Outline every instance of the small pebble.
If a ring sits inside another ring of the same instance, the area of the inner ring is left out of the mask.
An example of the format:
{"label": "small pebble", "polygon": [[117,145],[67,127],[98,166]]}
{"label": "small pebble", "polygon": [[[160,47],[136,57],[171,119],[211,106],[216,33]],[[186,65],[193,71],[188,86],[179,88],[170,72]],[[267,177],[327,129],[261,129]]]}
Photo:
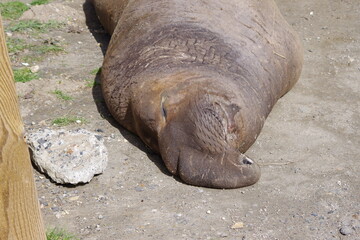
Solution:
{"label": "small pebble", "polygon": [[217,235],[222,238],[224,238],[228,237],[228,234],[227,233],[219,232],[218,231]]}
{"label": "small pebble", "polygon": [[77,201],[79,198],[79,196],[72,196],[74,197],[70,197],[69,200],[72,201]]}
{"label": "small pebble", "polygon": [[136,190],[134,191],[140,192],[144,191],[144,188],[140,187],[136,186],[138,187],[133,188]]}
{"label": "small pebble", "polygon": [[238,222],[234,223],[231,227],[231,229],[239,229],[244,227],[244,223],[242,222]]}
{"label": "small pebble", "polygon": [[209,210],[205,212],[208,214],[210,214],[212,212]]}
{"label": "small pebble", "polygon": [[98,218],[99,219],[103,219],[104,218],[103,215],[99,215]]}
{"label": "small pebble", "polygon": [[354,232],[353,228],[352,228],[349,226],[345,226],[340,229],[340,233],[343,235],[349,235],[353,233]]}
{"label": "small pebble", "polygon": [[52,211],[57,212],[59,211],[59,207],[55,206],[56,207],[51,207],[51,209]]}
{"label": "small pebble", "polygon": [[30,67],[30,71],[33,73],[37,73],[39,71],[40,67],[37,65]]}

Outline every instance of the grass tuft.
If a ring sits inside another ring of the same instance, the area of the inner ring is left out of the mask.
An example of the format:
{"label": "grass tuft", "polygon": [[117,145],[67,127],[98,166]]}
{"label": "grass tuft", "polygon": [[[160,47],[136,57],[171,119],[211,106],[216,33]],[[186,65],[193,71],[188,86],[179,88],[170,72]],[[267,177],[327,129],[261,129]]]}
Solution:
{"label": "grass tuft", "polygon": [[40,54],[51,53],[56,53],[64,51],[64,50],[65,49],[60,46],[49,44],[47,45],[41,45],[34,47],[33,46],[33,50]]}
{"label": "grass tuft", "polygon": [[55,44],[50,44],[44,43],[40,45],[33,45],[27,44],[25,40],[17,38],[8,38],[6,41],[7,46],[9,53],[17,53],[21,52],[26,49],[32,50],[33,51],[37,53],[35,54],[57,53],[65,51],[63,47]]}
{"label": "grass tuft", "polygon": [[78,240],[78,238],[77,238],[72,235],[67,233],[63,230],[62,230],[55,228],[56,229],[48,230],[46,234],[47,240]]}
{"label": "grass tuft", "polygon": [[90,74],[92,75],[96,75],[101,73],[101,67],[99,68],[97,68],[91,71]]}
{"label": "grass tuft", "polygon": [[1,3],[0,4],[0,10],[1,14],[4,19],[18,19],[23,13],[24,12],[30,8],[25,4],[21,2],[17,1],[11,1],[13,2]]}
{"label": "grass tuft", "polygon": [[35,0],[31,2],[30,5],[34,6],[35,5],[41,5],[46,4],[50,2],[49,0]]}
{"label": "grass tuft", "polygon": [[74,99],[72,97],[64,93],[60,90],[56,90],[53,92],[57,97],[58,98],[66,101]]}
{"label": "grass tuft", "polygon": [[53,120],[52,123],[54,125],[61,126],[65,126],[76,123],[80,124],[83,123],[87,123],[87,120],[81,117],[68,116],[66,117],[60,117]]}
{"label": "grass tuft", "polygon": [[43,23],[37,20],[22,20],[12,24],[11,25],[8,29],[9,31],[16,32],[27,32],[25,31],[39,32],[43,33],[48,31],[51,29],[58,29],[65,24],[52,20],[45,23]]}
{"label": "grass tuft", "polygon": [[85,79],[86,83],[85,86],[91,88],[96,86],[100,86],[101,84],[95,80],[86,79],[86,81]]}
{"label": "grass tuft", "polygon": [[5,40],[7,41],[6,42],[9,53],[15,53],[20,52],[30,47],[26,44],[25,40],[17,38],[9,38]]}
{"label": "grass tuft", "polygon": [[13,70],[15,83],[16,82],[21,82],[25,83],[38,78],[38,75],[36,73],[32,73],[30,69],[28,68],[22,68]]}

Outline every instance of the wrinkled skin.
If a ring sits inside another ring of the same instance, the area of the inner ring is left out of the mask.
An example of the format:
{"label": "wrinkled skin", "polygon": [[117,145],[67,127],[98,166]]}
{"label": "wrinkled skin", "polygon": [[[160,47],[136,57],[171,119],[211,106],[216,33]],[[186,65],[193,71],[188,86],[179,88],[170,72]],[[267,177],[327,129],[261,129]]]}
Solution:
{"label": "wrinkled skin", "polygon": [[172,174],[177,175],[186,183],[199,186],[219,188],[234,188],[247,186],[256,183],[260,176],[259,166],[252,160],[243,154],[254,142],[259,134],[266,118],[277,100],[292,88],[300,76],[302,64],[302,49],[299,39],[283,18],[272,0],[195,0],[191,1],[169,0],[94,0],[94,5],[100,20],[106,29],[112,36],[105,58],[102,70],[102,84],[103,92],[108,108],[119,123],[139,136],[151,149],[160,154],[167,168]]}

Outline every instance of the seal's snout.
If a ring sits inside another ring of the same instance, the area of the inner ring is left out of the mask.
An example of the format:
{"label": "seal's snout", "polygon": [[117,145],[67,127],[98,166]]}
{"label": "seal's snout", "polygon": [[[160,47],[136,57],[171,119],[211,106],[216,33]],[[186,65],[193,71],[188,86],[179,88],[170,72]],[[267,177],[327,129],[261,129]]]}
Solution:
{"label": "seal's snout", "polygon": [[230,150],[223,155],[219,154],[214,155],[189,147],[180,149],[180,153],[177,172],[182,180],[190,184],[198,186],[218,188],[236,188],[248,186],[256,183],[260,177],[260,167],[253,161],[240,152]]}

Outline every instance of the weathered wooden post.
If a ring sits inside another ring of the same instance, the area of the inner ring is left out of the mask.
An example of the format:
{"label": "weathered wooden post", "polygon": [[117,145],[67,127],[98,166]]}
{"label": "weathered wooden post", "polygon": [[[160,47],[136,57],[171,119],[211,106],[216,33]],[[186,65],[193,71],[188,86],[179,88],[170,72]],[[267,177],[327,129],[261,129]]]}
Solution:
{"label": "weathered wooden post", "polygon": [[11,240],[15,239],[28,240],[37,240],[46,239],[45,232],[39,206],[28,149],[24,139],[24,128],[21,120],[12,72],[6,46],[2,21],[0,15],[0,240]]}

